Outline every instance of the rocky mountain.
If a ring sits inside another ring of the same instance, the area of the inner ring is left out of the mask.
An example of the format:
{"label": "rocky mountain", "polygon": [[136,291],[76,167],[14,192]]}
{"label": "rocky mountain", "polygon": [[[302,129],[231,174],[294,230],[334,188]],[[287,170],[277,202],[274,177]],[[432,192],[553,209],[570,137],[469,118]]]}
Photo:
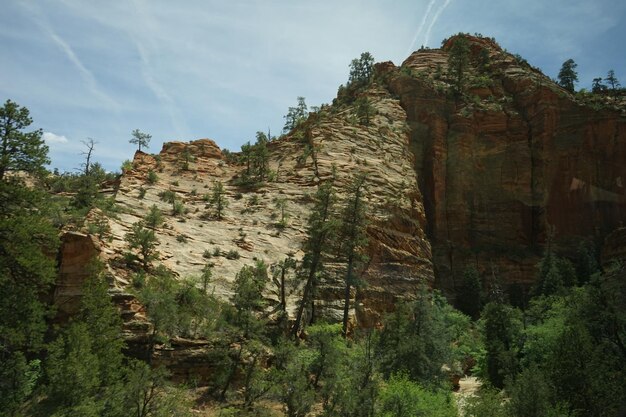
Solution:
{"label": "rocky mountain", "polygon": [[[288,134],[268,143],[270,178],[255,187],[241,185],[246,165],[208,139],[166,143],[158,155],[136,152],[131,169],[124,171],[114,196],[120,211],[114,219],[92,212],[92,224],[106,222],[111,230],[98,236],[74,233],[65,237],[57,297],[70,307],[83,271],[80,266],[86,252],[95,253],[105,262],[129,321],[143,319],[141,307],[125,294],[133,276],[123,258],[128,249],[125,237],[134,223],[144,219],[153,204],[165,214],[165,223],[156,227],[158,262],[175,272],[181,280],[199,276],[206,262],[214,263],[212,291],[228,299],[237,270],[259,259],[273,265],[290,256],[299,261],[316,186],[334,176],[340,203],[347,198],[349,181],[357,175],[364,174],[368,215],[368,262],[360,276],[364,284],[352,292],[351,325],[376,326],[399,299],[412,296],[422,281],[437,287],[454,299],[464,270],[474,265],[485,280],[497,277],[504,286],[514,283],[532,285],[538,260],[549,237],[560,254],[574,258],[579,241],[589,239],[599,244],[626,219],[626,108],[619,97],[592,97],[568,92],[520,58],[503,50],[491,39],[467,36],[468,48],[461,69],[448,68],[458,37],[449,38],[442,48],[417,50],[398,67],[389,62],[376,64],[373,82],[362,88],[342,88],[332,105],[323,106]],[[316,306],[324,317],[340,321],[342,313],[345,263],[332,260],[317,292]],[[228,204],[222,219],[216,219],[208,200],[215,182],[223,183]],[[292,318],[304,284],[290,275],[286,307]],[[173,191],[179,210],[159,196]],[[265,290],[267,298],[276,302],[279,296],[271,285]],[[364,121],[362,100],[369,104]]]}

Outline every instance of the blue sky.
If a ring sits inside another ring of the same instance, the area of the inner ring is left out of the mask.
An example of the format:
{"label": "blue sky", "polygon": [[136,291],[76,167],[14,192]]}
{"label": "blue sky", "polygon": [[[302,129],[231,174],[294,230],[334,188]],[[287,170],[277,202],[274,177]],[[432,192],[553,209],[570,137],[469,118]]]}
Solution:
{"label": "blue sky", "polygon": [[202,1],[122,0],[96,1],[68,0],[30,1],[4,0],[0,18],[0,101],[10,99],[30,109],[35,127],[43,129],[51,151],[52,167],[70,171],[79,166],[84,139],[96,139],[95,158],[109,170],[118,170],[124,159],[132,159],[134,148],[128,141],[134,128],[152,134],[150,152],[158,152],[165,141],[212,138],[222,147],[237,150],[260,130],[279,134],[287,108],[296,104],[296,96],[305,96],[308,106],[331,102],[339,85],[347,80],[349,62],[367,50],[379,61],[391,60],[398,65],[420,45],[438,47],[442,39],[460,31],[495,37],[503,47],[522,56],[554,78],[564,60],[572,57],[578,64],[579,88],[589,87],[592,79],[614,69],[618,78],[626,85],[626,2],[619,0],[408,0],[323,0],[311,1],[289,0],[206,0]]}

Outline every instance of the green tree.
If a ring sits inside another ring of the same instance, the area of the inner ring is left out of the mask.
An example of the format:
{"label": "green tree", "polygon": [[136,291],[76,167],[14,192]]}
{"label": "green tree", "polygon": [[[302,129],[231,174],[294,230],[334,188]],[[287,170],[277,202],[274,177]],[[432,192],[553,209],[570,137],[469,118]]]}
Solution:
{"label": "green tree", "polygon": [[374,73],[373,69],[374,59],[372,55],[368,52],[363,52],[360,57],[352,60],[350,64],[349,84],[357,86],[361,86],[365,85],[369,83]]}
{"label": "green tree", "polygon": [[130,231],[125,235],[125,239],[131,250],[137,250],[139,254],[139,259],[145,271],[149,268],[152,261],[158,258],[158,251],[155,249],[158,242],[154,231],[145,227],[144,221],[140,221],[133,224]]}
{"label": "green tree", "polygon": [[177,193],[172,190],[166,190],[159,193],[159,196],[161,200],[170,204],[172,204],[172,212],[175,213],[176,211],[176,203],[178,200]]}
{"label": "green tree", "polygon": [[240,161],[246,166],[245,177],[247,179],[251,177],[252,173],[253,149],[253,148],[249,141],[241,146],[241,150]]}
{"label": "green tree", "polygon": [[380,417],[413,417],[417,416],[440,417],[456,417],[458,414],[454,401],[449,398],[449,394],[442,391],[430,391],[421,387],[420,385],[410,380],[407,375],[403,374],[393,375],[382,388],[377,400],[378,405],[376,415]]}
{"label": "green tree", "polygon": [[185,147],[183,151],[180,153],[179,157],[180,169],[184,171],[188,171],[190,168],[190,163],[194,161],[195,159],[194,155],[191,152],[188,147]]}
{"label": "green tree", "polygon": [[515,375],[518,369],[518,356],[521,327],[520,315],[518,310],[501,302],[490,302],[484,308],[482,314],[482,331],[486,354],[484,370],[488,380],[494,387],[502,388],[506,378]]}
{"label": "green tree", "polygon": [[468,68],[470,61],[470,45],[468,39],[463,35],[457,35],[454,39],[448,52],[448,72],[450,77],[453,81],[453,87],[456,94],[461,94],[464,89],[466,82]]}
{"label": "green tree", "polygon": [[226,195],[225,189],[221,181],[216,181],[213,185],[211,197],[210,202],[214,209],[216,218],[220,221],[223,217],[224,211],[229,205]]}
{"label": "green tree", "polygon": [[267,271],[267,265],[262,261],[258,261],[254,266],[244,266],[237,274],[234,284],[234,294],[232,301],[235,311],[234,324],[243,330],[243,338],[248,338],[252,336],[258,336],[263,326],[263,321],[258,318],[258,313],[262,311],[266,304],[265,300],[262,293],[269,279]]}
{"label": "green tree", "polygon": [[603,81],[602,77],[597,77],[592,80],[592,92],[595,93],[600,93],[607,90],[607,86],[601,83]]}
{"label": "green tree", "polygon": [[287,290],[288,282],[287,282],[289,271],[295,271],[297,267],[297,263],[292,253],[289,253],[286,258],[279,262],[271,265],[270,269],[272,274],[271,278],[275,288],[274,294],[278,297],[278,304],[276,308],[280,313],[279,320],[279,328],[282,330],[286,330],[287,320],[288,320],[287,309]]}
{"label": "green tree", "polygon": [[310,383],[308,375],[311,364],[311,354],[306,350],[297,348],[290,342],[284,341],[279,344],[275,350],[276,362],[273,372],[273,388],[274,396],[283,404],[284,412],[287,417],[306,417],[315,401],[315,393]]}
{"label": "green tree", "polygon": [[256,133],[256,141],[253,147],[253,166],[257,182],[265,182],[269,173],[269,151],[267,145],[269,141],[268,137],[264,133],[260,131]]}
{"label": "green tree", "polygon": [[152,137],[150,134],[144,133],[139,130],[140,129],[136,129],[131,132],[132,137],[129,141],[129,143],[134,144],[138,146],[138,151],[141,151],[141,147],[148,148],[149,144]]}
{"label": "green tree", "polygon": [[346,273],[344,279],[344,302],[342,326],[342,332],[345,338],[348,333],[348,324],[350,305],[352,287],[358,286],[360,282],[357,271],[362,268],[367,259],[364,250],[368,243],[366,230],[367,222],[366,218],[367,214],[367,207],[364,200],[365,186],[365,175],[359,175],[353,179],[348,188],[349,195],[342,212],[338,234],[339,246],[339,259],[346,261]]}
{"label": "green tree", "polygon": [[613,92],[617,91],[621,86],[621,85],[615,75],[614,69],[613,71],[612,69],[608,71],[607,76],[605,80]]}
{"label": "green tree", "polygon": [[205,265],[202,270],[201,279],[203,291],[205,293],[207,293],[209,282],[210,284],[212,277],[214,264],[210,263],[205,264]]}
{"label": "green tree", "polygon": [[337,222],[333,211],[336,198],[332,180],[319,184],[315,197],[315,203],[308,220],[307,235],[304,245],[303,272],[305,280],[305,285],[292,330],[294,337],[300,332],[305,309],[310,307],[310,324],[316,320],[315,302],[318,274],[323,269],[324,257],[328,254],[329,246],[337,227]]}
{"label": "green tree", "polygon": [[287,214],[288,200],[284,197],[276,197],[274,200],[274,206],[280,213],[280,221],[275,225],[279,228],[284,229],[287,225],[288,212]]}
{"label": "green tree", "polygon": [[295,128],[303,121],[304,121],[308,114],[308,109],[304,97],[297,97],[297,105],[294,107],[289,107],[287,115],[284,116],[285,120],[285,124],[283,128],[283,133],[287,133]]}
{"label": "green tree", "polygon": [[558,74],[558,82],[560,86],[573,93],[575,90],[575,85],[578,81],[578,75],[576,70],[577,66],[573,59],[568,59],[563,63],[561,68]]}
{"label": "green tree", "polygon": [[29,132],[22,131],[33,123],[29,115],[29,110],[7,99],[3,107],[0,108],[0,181],[4,180],[7,173],[13,171],[23,171],[32,174],[41,174],[45,171],[44,165],[49,163],[48,155],[48,148],[45,144],[42,138],[43,133],[40,129]]}
{"label": "green tree", "polygon": [[378,358],[379,368],[385,377],[401,372],[406,373],[411,380],[427,385],[433,385],[442,384],[447,380],[441,368],[445,364],[449,364],[452,358],[452,344],[453,336],[448,324],[445,299],[422,286],[415,301],[397,306],[395,311],[386,318],[384,327],[379,335],[376,352]]}
{"label": "green tree", "polygon": [[149,211],[146,215],[145,219],[146,225],[150,228],[155,229],[163,225],[163,216],[160,210],[154,203],[150,208]]}
{"label": "green tree", "polygon": [[47,328],[46,320],[51,312],[46,301],[56,275],[56,262],[54,256],[58,247],[57,231],[48,219],[51,206],[49,197],[35,188],[25,186],[18,177],[5,175],[12,171],[24,171],[34,174],[42,173],[47,162],[47,148],[41,139],[41,131],[26,133],[20,131],[32,123],[27,108],[21,108],[9,100],[0,110],[0,333],[0,416],[11,416],[31,395],[40,377],[40,363],[37,357],[43,346],[43,338]]}
{"label": "green tree", "polygon": [[457,296],[457,305],[460,310],[471,317],[475,320],[478,318],[482,309],[482,284],[480,276],[477,270],[473,267],[469,267],[464,270],[462,283]]}
{"label": "green tree", "polygon": [[369,126],[371,119],[375,113],[375,109],[372,105],[370,101],[365,95],[356,100],[356,114],[359,121],[362,125]]}
{"label": "green tree", "polygon": [[126,372],[123,353],[124,343],[121,330],[121,318],[108,293],[108,285],[102,277],[102,266],[96,263],[90,265],[91,275],[84,284],[80,312],[67,327],[61,330],[55,340],[49,344],[45,366],[48,383],[45,390],[46,396],[40,407],[45,415],[73,416],[78,415],[111,416],[124,416],[123,388]]}

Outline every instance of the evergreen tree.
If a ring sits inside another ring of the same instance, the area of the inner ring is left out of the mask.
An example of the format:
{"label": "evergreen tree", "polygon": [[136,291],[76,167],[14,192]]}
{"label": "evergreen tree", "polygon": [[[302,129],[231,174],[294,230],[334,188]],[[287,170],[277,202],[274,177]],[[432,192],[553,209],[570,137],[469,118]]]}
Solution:
{"label": "evergreen tree", "polygon": [[346,274],[344,280],[345,284],[344,291],[344,301],[342,333],[346,338],[348,331],[348,322],[352,287],[359,285],[359,280],[356,271],[361,268],[367,257],[362,253],[368,242],[366,231],[366,214],[367,208],[364,200],[365,184],[365,175],[360,175],[353,179],[348,189],[350,194],[347,200],[341,216],[341,222],[338,233],[339,241],[339,258],[346,261]]}
{"label": "evergreen tree", "polygon": [[333,213],[334,205],[336,199],[332,181],[326,181],[319,186],[315,196],[315,202],[308,221],[307,236],[304,244],[303,273],[305,277],[305,284],[302,297],[292,330],[293,335],[297,336],[301,329],[305,308],[310,307],[311,323],[315,321],[316,315],[314,302],[316,293],[318,275],[323,268],[324,258],[329,249],[328,245],[336,230],[336,220]]}
{"label": "evergreen tree", "polygon": [[576,70],[577,66],[573,59],[568,59],[563,63],[561,68],[558,74],[558,82],[560,86],[573,93],[575,90],[575,83],[578,82],[578,75]]}
{"label": "evergreen tree", "polygon": [[267,271],[267,265],[262,261],[257,261],[256,266],[244,266],[237,274],[234,285],[234,294],[232,301],[235,311],[234,324],[243,330],[243,338],[249,338],[254,336],[258,337],[262,329],[263,321],[257,317],[257,313],[263,310],[265,303],[262,293],[269,279]]}
{"label": "evergreen tree", "polygon": [[597,77],[592,80],[592,92],[595,93],[600,93],[607,90],[607,86],[603,84],[602,83],[603,79],[601,77]]}
{"label": "evergreen tree", "polygon": [[214,209],[216,218],[220,221],[223,217],[224,211],[229,205],[226,195],[225,189],[221,181],[216,181],[213,185],[211,197],[210,202]]}
{"label": "evergreen tree", "polygon": [[41,131],[26,133],[20,131],[32,123],[27,110],[8,100],[0,110],[0,416],[12,416],[31,395],[40,377],[40,361],[36,358],[43,346],[43,338],[47,328],[46,321],[50,312],[46,300],[56,275],[56,261],[54,257],[58,247],[57,231],[47,218],[51,206],[47,196],[35,188],[27,187],[17,176],[5,175],[12,171],[23,171],[36,175],[45,171],[43,164],[48,163],[47,154],[48,149],[41,139]]}
{"label": "evergreen tree", "polygon": [[258,182],[264,182],[267,178],[269,171],[269,151],[267,145],[269,140],[266,135],[262,132],[257,132],[256,136],[257,139],[253,148],[253,165],[256,178]]}
{"label": "evergreen tree", "polygon": [[457,297],[457,305],[460,310],[471,317],[475,320],[478,318],[482,309],[482,285],[480,276],[477,270],[473,267],[469,267],[464,271],[462,284]]}
{"label": "evergreen tree", "polygon": [[158,258],[158,253],[156,249],[158,242],[154,231],[146,228],[143,221],[140,221],[133,224],[130,231],[124,236],[131,250],[137,250],[139,254],[139,259],[145,271],[149,268],[152,261]]}
{"label": "evergreen tree", "polygon": [[449,363],[452,356],[452,351],[451,347],[453,336],[446,317],[449,312],[443,299],[422,286],[415,301],[397,306],[395,311],[386,318],[384,328],[380,333],[376,349],[380,371],[387,378],[394,374],[402,372],[406,373],[410,379],[425,384],[441,385],[446,379],[442,371],[442,365]]}
{"label": "evergreen tree", "polygon": [[375,108],[372,105],[370,101],[367,97],[363,96],[356,100],[356,114],[359,120],[362,125],[369,126],[371,119],[375,112]]}
{"label": "evergreen tree", "polygon": [[288,133],[299,125],[303,121],[304,121],[308,114],[308,109],[304,97],[297,97],[297,102],[298,102],[296,107],[289,107],[288,113],[284,117],[286,121],[283,130],[284,133]]}
{"label": "evergreen tree", "polygon": [[453,86],[454,90],[457,94],[461,94],[464,88],[466,81],[466,75],[470,61],[470,47],[469,42],[464,35],[459,35],[454,40],[449,50],[448,57],[448,71],[449,75],[453,81]]}
{"label": "evergreen tree", "polygon": [[485,356],[486,366],[485,370],[487,379],[494,387],[502,388],[506,378],[516,374],[518,367],[518,342],[520,330],[520,324],[519,313],[516,309],[501,302],[489,302],[482,311],[483,338],[486,352]]}
{"label": "evergreen tree", "polygon": [[616,78],[614,70],[613,71],[612,69],[608,71],[607,76],[605,80],[610,88],[611,88],[612,92],[614,92],[620,88],[621,86],[617,78]]}
{"label": "evergreen tree", "polygon": [[152,137],[150,134],[144,133],[139,130],[140,129],[136,129],[131,132],[132,137],[129,141],[129,143],[137,145],[140,152],[142,147],[147,148],[149,147],[149,144]]}
{"label": "evergreen tree", "polygon": [[152,229],[155,229],[163,225],[163,216],[161,212],[155,204],[150,207],[149,211],[146,215],[145,220],[147,226]]}
{"label": "evergreen tree", "polygon": [[9,172],[21,171],[36,175],[40,175],[45,171],[44,166],[50,162],[48,158],[48,148],[45,144],[42,138],[43,133],[40,129],[30,132],[23,132],[22,130],[28,127],[32,122],[27,108],[18,105],[8,99],[0,110],[0,181],[5,180],[5,175]]}
{"label": "evergreen tree", "polygon": [[363,52],[358,59],[353,59],[350,64],[349,84],[357,86],[362,86],[368,84],[371,79],[373,75],[373,69],[374,59],[372,55],[368,52]]}
{"label": "evergreen tree", "polygon": [[175,192],[171,190],[166,190],[159,193],[160,200],[168,203],[173,205],[172,206],[172,214],[176,214],[177,209],[176,207],[178,199],[176,192]]}

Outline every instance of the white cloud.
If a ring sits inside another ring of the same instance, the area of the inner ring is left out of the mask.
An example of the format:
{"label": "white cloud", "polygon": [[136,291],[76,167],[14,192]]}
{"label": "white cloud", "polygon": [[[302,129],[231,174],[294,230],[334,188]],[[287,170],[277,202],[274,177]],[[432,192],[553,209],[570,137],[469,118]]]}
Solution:
{"label": "white cloud", "polygon": [[60,135],[50,132],[44,132],[42,136],[42,139],[48,144],[58,144],[67,143],[69,142],[66,136]]}

